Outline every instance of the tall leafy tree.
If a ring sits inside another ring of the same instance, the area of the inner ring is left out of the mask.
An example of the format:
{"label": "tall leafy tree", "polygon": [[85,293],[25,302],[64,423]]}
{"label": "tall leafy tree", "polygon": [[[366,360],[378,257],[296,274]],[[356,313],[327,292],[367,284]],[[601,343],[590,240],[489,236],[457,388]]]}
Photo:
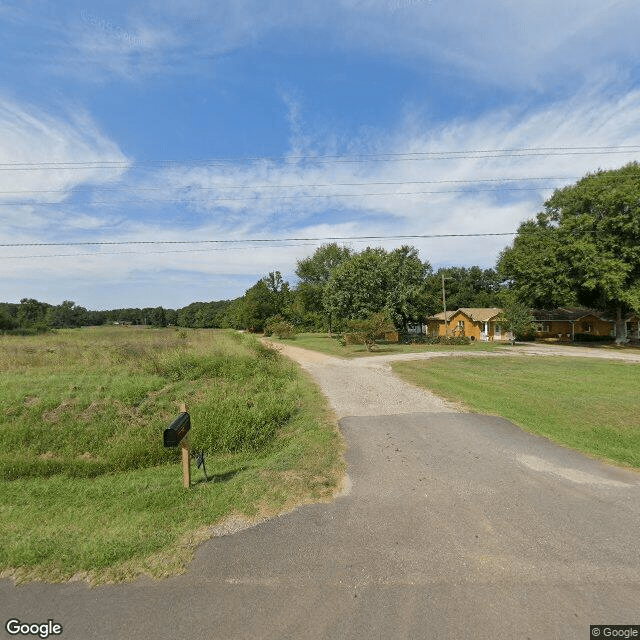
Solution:
{"label": "tall leafy tree", "polygon": [[404,246],[391,252],[378,248],[368,248],[344,261],[334,270],[325,288],[323,303],[328,312],[342,321],[367,318],[376,313],[385,310],[398,328],[405,329],[408,322],[419,321],[426,315],[427,301],[425,286],[425,277],[431,269],[429,264],[420,260],[416,248]]}
{"label": "tall leafy tree", "polygon": [[48,326],[56,328],[65,327],[78,327],[89,323],[88,311],[84,307],[78,306],[73,301],[65,300],[60,305],[48,306],[45,317],[45,321]]}
{"label": "tall leafy tree", "polygon": [[44,325],[46,317],[47,310],[51,305],[39,301],[35,299],[24,298],[20,300],[20,304],[18,308],[17,316],[18,322],[20,327],[28,327],[36,325]]}
{"label": "tall leafy tree", "polygon": [[18,323],[17,319],[10,312],[7,307],[9,305],[2,305],[0,308],[0,331],[10,330],[14,329],[18,327]]}
{"label": "tall leafy tree", "polygon": [[414,322],[423,322],[427,314],[427,309],[431,301],[428,295],[425,278],[431,273],[430,263],[421,261],[416,248],[405,245],[387,254],[385,264],[387,273],[388,291],[385,304],[385,308],[395,326],[402,330],[406,330],[409,323]]}
{"label": "tall leafy tree", "polygon": [[388,284],[387,273],[385,266],[386,251],[381,248],[368,248],[363,251],[352,256],[347,260],[343,262],[333,271],[324,291],[323,304],[328,313],[343,326],[346,320],[367,318],[385,307]]}
{"label": "tall leafy tree", "polygon": [[507,282],[509,290],[515,293],[520,300],[534,308],[553,308],[566,305],[570,306],[578,304],[578,297],[574,280],[563,258],[559,231],[540,213],[535,220],[526,221],[520,225],[517,236],[511,246],[501,252],[497,269],[500,276]]}
{"label": "tall leafy tree", "polygon": [[342,247],[335,243],[321,245],[313,255],[297,262],[295,273],[299,280],[296,290],[299,303],[302,308],[302,315],[318,329],[323,325],[331,331],[332,327],[332,309],[324,306],[323,301],[324,292],[331,275],[335,269],[353,254],[348,247]]}
{"label": "tall leafy tree", "polygon": [[289,283],[283,280],[280,271],[273,271],[261,279],[245,292],[243,302],[239,304],[235,310],[237,322],[247,328],[261,331],[270,317],[280,314],[286,318],[288,314],[288,308],[291,302],[291,293]]}
{"label": "tall leafy tree", "polygon": [[619,322],[623,312],[632,309],[640,312],[640,165],[632,163],[616,170],[601,171],[588,175],[575,184],[556,191],[545,204],[545,210],[534,220],[523,223],[513,244],[502,252],[498,265],[499,270],[522,300],[536,306],[553,306],[576,303],[616,312]]}
{"label": "tall leafy tree", "polygon": [[461,266],[440,268],[433,277],[428,279],[428,288],[431,298],[435,301],[439,301],[435,305],[441,309],[442,287],[442,278],[444,274],[447,306],[449,310],[465,307],[490,307],[499,306],[500,302],[499,293],[501,289],[500,278],[494,269],[483,269],[478,266],[465,267]]}

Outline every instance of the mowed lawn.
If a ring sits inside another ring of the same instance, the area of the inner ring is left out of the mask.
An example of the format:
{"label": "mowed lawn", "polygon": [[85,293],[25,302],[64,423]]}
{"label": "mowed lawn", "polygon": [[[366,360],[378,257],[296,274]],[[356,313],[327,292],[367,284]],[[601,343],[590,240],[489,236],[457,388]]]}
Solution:
{"label": "mowed lawn", "polygon": [[471,411],[503,416],[527,430],[599,458],[640,469],[640,364],[575,357],[520,357],[439,358],[431,360],[392,363],[394,370],[407,381],[427,388],[446,399],[462,403]]}
{"label": "mowed lawn", "polygon": [[439,351],[455,352],[462,351],[493,351],[497,349],[509,348],[509,344],[475,342],[469,345],[456,345],[402,344],[383,341],[379,341],[372,351],[368,352],[364,345],[354,344],[344,345],[340,343],[341,334],[336,334],[332,337],[327,333],[300,333],[289,339],[279,339],[271,336],[269,340],[319,352],[332,356],[345,358],[368,357],[379,355],[407,353],[417,353]]}
{"label": "mowed lawn", "polygon": [[[143,573],[158,577],[184,571],[198,543],[211,535],[211,527],[230,516],[252,519],[268,516],[302,503],[331,498],[343,476],[342,443],[334,417],[316,386],[297,366],[260,343],[256,337],[229,331],[105,327],[69,330],[33,337],[0,336],[0,574],[21,581],[39,579],[51,581],[80,576],[94,583],[129,580]],[[181,402],[187,403],[192,423],[190,435],[193,451],[205,450],[208,482],[192,462],[193,487],[183,488],[179,449],[163,448],[163,430],[178,413]]]}

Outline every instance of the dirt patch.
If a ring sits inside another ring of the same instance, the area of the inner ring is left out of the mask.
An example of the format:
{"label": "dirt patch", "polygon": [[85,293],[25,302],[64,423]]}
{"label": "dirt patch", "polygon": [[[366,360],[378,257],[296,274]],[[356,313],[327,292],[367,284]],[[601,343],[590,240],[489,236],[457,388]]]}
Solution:
{"label": "dirt patch", "polygon": [[55,453],[51,451],[48,451],[39,455],[38,454],[38,458],[42,460],[50,460],[59,459],[59,457]]}
{"label": "dirt patch", "polygon": [[42,415],[42,420],[49,423],[55,423],[59,422],[64,414],[74,410],[78,403],[77,399],[65,399],[55,408],[49,411],[45,411]]}

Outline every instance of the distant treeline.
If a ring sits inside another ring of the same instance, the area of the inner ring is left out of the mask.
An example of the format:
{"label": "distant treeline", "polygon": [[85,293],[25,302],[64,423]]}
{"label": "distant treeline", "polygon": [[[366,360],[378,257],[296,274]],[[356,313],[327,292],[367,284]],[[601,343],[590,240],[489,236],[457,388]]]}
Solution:
{"label": "distant treeline", "polygon": [[350,324],[384,314],[384,320],[403,332],[443,309],[442,290],[444,281],[448,310],[464,307],[501,307],[513,323],[526,325],[530,318],[529,308],[550,309],[565,306],[583,306],[614,313],[621,325],[625,314],[640,312],[640,165],[635,161],[619,169],[588,174],[575,185],[557,190],[534,219],[523,221],[512,243],[500,253],[495,268],[465,267],[442,268],[434,272],[429,262],[420,260],[417,248],[405,245],[390,251],[369,247],[359,252],[335,243],[321,245],[312,255],[298,261],[295,271],[298,280],[292,288],[277,269],[264,276],[236,300],[197,302],[176,310],[161,307],[90,311],[68,300],[57,306],[25,298],[18,304],[0,303],[0,332],[33,333],[50,329],[112,323],[203,328],[230,328],[256,330],[277,326],[289,333],[296,331],[343,331]]}
{"label": "distant treeline", "polygon": [[442,276],[445,275],[447,308],[499,306],[502,287],[496,270],[477,267],[451,267],[433,272],[428,262],[421,261],[415,248],[406,246],[390,251],[379,248],[368,248],[358,253],[334,243],[319,247],[313,255],[297,262],[297,284],[293,288],[277,270],[262,278],[237,299],[192,303],[180,309],[170,309],[162,307],[127,308],[99,311],[88,310],[68,300],[57,306],[26,297],[18,303],[0,303],[0,332],[22,334],[38,333],[53,329],[112,324],[121,324],[199,328],[233,328],[260,331],[273,319],[288,323],[297,331],[320,331],[343,330],[349,320],[367,317],[371,314],[384,310],[398,329],[405,330],[410,324],[425,322],[428,315],[442,310]]}
{"label": "distant treeline", "polygon": [[24,298],[18,303],[0,303],[0,333],[33,334],[59,328],[71,328],[109,324],[148,325],[162,327],[168,326],[197,327],[211,327],[218,328],[231,326],[226,320],[226,311],[232,301],[195,302],[181,309],[166,309],[162,307],[128,308],[98,311],[89,310],[70,301],[65,301],[59,305],[53,305],[33,299]]}

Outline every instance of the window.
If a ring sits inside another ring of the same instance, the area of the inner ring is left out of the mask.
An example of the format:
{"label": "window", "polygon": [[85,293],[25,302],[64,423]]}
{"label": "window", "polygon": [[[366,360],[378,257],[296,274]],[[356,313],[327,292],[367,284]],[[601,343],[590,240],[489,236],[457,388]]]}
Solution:
{"label": "window", "polygon": [[461,320],[459,320],[457,325],[459,330],[464,331],[465,327],[465,321]]}

